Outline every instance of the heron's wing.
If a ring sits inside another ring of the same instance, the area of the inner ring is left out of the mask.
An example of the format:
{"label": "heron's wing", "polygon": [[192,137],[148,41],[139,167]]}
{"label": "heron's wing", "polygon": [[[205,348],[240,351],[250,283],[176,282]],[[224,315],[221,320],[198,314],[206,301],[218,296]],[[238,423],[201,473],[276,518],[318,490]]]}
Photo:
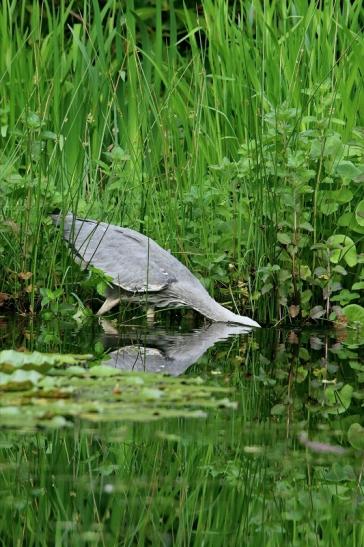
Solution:
{"label": "heron's wing", "polygon": [[166,268],[165,257],[166,252],[162,249],[152,240],[141,234],[132,230],[117,227],[112,225],[79,219],[75,219],[73,228],[65,232],[65,236],[78,255],[87,265],[91,265],[101,270],[106,274],[112,277],[113,283],[128,291],[135,292],[159,292],[177,280]]}

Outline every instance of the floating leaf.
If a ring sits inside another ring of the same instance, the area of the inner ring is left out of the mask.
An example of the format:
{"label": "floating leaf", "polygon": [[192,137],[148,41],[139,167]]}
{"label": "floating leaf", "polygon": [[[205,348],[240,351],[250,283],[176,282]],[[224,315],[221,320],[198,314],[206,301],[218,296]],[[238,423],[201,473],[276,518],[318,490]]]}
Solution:
{"label": "floating leaf", "polygon": [[231,392],[229,388],[206,384],[202,378],[180,378],[158,374],[125,372],[117,368],[87,361],[84,367],[79,365],[84,362],[86,356],[32,353],[25,353],[8,350],[0,353],[1,368],[8,373],[0,372],[0,426],[5,427],[28,429],[39,427],[70,427],[76,418],[94,422],[139,421],[143,422],[165,418],[188,417],[206,417],[205,408],[236,408],[236,402],[228,399],[227,394]]}
{"label": "floating leaf", "polygon": [[20,352],[13,350],[5,350],[0,352],[0,370],[8,370],[21,368],[28,369],[46,370],[54,366],[71,365],[75,365],[88,360],[92,358],[92,355],[52,354],[36,352]]}
{"label": "floating leaf", "polygon": [[11,374],[0,373],[0,390],[8,391],[19,390],[25,390],[29,389],[39,381],[42,377],[42,375],[35,371],[27,370],[17,370]]}

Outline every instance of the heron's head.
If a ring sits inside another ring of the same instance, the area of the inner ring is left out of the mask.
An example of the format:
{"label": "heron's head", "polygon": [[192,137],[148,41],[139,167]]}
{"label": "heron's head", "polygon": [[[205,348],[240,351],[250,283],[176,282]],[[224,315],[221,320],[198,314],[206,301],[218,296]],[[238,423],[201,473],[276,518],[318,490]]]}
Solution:
{"label": "heron's head", "polygon": [[236,314],[234,314],[235,316],[234,320],[230,321],[232,323],[237,323],[243,325],[247,327],[261,328],[261,325],[254,320],[250,318],[245,316],[241,316]]}

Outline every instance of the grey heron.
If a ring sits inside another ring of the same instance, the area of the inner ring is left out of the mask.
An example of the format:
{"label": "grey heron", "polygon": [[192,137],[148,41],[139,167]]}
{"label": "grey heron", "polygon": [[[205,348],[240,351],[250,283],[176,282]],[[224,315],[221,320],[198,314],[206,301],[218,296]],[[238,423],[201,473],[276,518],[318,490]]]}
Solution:
{"label": "grey heron", "polygon": [[214,322],[234,323],[252,327],[261,327],[258,323],[248,317],[238,315],[227,309],[214,300],[195,276],[180,261],[150,238],[131,229],[89,219],[77,218],[73,213],[69,213],[63,218],[61,214],[51,215],[56,226],[63,226],[64,238],[76,254],[76,260],[80,262],[83,268],[90,266],[97,268],[113,279],[105,292],[106,299],[97,314],[102,315],[110,310],[122,300],[133,301],[146,301],[149,305],[157,307],[190,307]]}
{"label": "grey heron", "polygon": [[[182,374],[192,365],[211,347],[219,341],[226,340],[230,337],[249,333],[253,329],[240,325],[236,325],[212,323],[186,333],[171,333],[158,329],[150,334],[141,332],[138,339],[137,333],[122,341],[123,345],[109,354],[103,364],[126,371],[142,371],[162,373],[177,376]],[[120,343],[120,333],[115,330],[114,339]],[[105,340],[112,340],[111,334],[107,334],[103,341],[105,346]]]}

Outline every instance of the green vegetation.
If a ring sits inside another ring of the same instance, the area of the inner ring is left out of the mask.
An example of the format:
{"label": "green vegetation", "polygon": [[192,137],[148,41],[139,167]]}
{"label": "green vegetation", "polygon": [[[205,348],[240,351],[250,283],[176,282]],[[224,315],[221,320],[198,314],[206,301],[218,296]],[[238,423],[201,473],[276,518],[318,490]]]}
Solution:
{"label": "green vegetation", "polygon": [[115,368],[94,362],[91,355],[87,356],[18,352],[11,350],[0,351],[0,414],[2,427],[25,430],[34,430],[37,426],[58,428],[72,425],[71,419],[78,418],[87,421],[99,423],[103,422],[136,421],[144,422],[170,417],[206,417],[206,413],[201,409],[216,408],[237,408],[235,403],[226,398],[230,390],[222,387],[206,386],[201,378],[173,378],[155,374],[126,373]]}
{"label": "green vegetation", "polygon": [[[363,1],[255,0],[125,0],[2,0],[0,12],[0,308],[24,312],[0,321],[0,374],[0,544],[34,546],[231,546],[357,546],[364,545],[363,444],[364,329],[347,328],[346,322],[364,324],[364,68]],[[49,215],[55,208],[141,230],[178,256],[220,301],[266,325],[293,324],[292,330],[264,329],[214,345],[181,377],[123,371],[101,362],[126,344],[133,370],[146,362],[147,353],[164,359],[167,371],[177,373],[178,351],[188,353],[181,339],[192,320],[187,313],[178,324],[178,339],[168,330],[163,343],[161,330],[137,329],[143,319],[123,310],[126,319],[119,334],[111,323],[105,330],[90,315],[108,280],[100,271],[82,272],[72,259]],[[320,328],[300,329],[308,322]],[[335,330],[322,331],[330,323]]]}
{"label": "green vegetation", "polygon": [[223,302],[234,303],[267,325],[278,320],[341,319],[341,308],[351,303],[363,304],[364,273],[362,269],[364,141],[362,128],[364,119],[362,1],[321,4],[304,0],[277,2],[208,0],[197,8],[191,3],[128,0],[123,9],[116,0],[75,2],[4,1],[0,13],[0,183],[0,303],[37,311],[45,290],[62,304],[78,306],[72,292],[87,301],[96,283],[88,287],[68,259],[47,215],[55,207],[142,230],[181,258]]}
{"label": "green vegetation", "polygon": [[[91,374],[84,367],[85,356],[1,353],[0,363],[10,379],[16,369],[43,374],[43,397],[39,394],[40,386],[34,386],[32,395],[17,391],[0,393],[1,406],[7,397],[18,399],[17,408],[4,414],[0,407],[0,487],[1,493],[0,536],[4,545],[153,545],[230,546],[332,545],[359,546],[364,540],[363,464],[364,432],[362,418],[364,367],[362,363],[363,337],[354,332],[349,335],[264,329],[252,337],[237,338],[211,350],[186,376],[176,379],[158,378],[157,385],[165,387],[170,404],[178,412],[168,414],[158,398],[148,402],[142,393],[145,386],[156,388],[155,377],[136,373],[133,385],[131,376],[98,378],[99,388],[92,386],[99,409],[86,419],[79,419],[89,411]],[[229,386],[228,396],[237,403],[237,408],[218,408],[212,400],[205,415],[189,419],[187,411],[197,392],[208,393],[207,381],[222,393]],[[104,388],[117,380],[121,388],[109,397],[119,398],[112,416]],[[64,391],[68,382],[70,399],[56,399],[61,370]],[[51,415],[57,403],[63,410],[64,421]],[[182,409],[179,402],[189,392],[191,396]],[[31,406],[38,419],[29,424]],[[132,415],[124,419],[127,399]],[[139,416],[133,405],[137,399],[142,410]],[[151,416],[153,404],[160,416]],[[73,413],[77,401],[80,412]],[[175,403],[168,397],[174,392]],[[83,337],[81,331],[75,344]]]}

